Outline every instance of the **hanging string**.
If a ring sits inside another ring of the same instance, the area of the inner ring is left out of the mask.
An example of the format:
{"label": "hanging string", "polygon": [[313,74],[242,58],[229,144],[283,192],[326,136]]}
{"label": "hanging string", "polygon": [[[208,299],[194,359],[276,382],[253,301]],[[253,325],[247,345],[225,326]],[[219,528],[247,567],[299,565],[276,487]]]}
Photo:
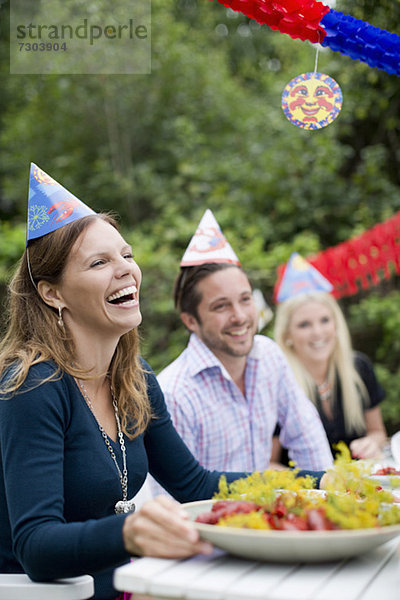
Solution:
{"label": "hanging string", "polygon": [[315,62],[314,69],[314,75],[317,71],[318,61],[319,50],[319,47],[317,47],[316,52]]}
{"label": "hanging string", "polygon": [[314,75],[317,72],[318,60],[319,51],[320,49],[318,44],[316,47],[316,50],[315,62],[314,69]]}

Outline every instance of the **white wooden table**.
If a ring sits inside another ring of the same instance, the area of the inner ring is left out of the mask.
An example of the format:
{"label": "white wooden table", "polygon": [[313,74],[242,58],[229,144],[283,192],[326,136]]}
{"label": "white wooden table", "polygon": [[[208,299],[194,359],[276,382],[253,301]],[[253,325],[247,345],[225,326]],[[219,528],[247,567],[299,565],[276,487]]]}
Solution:
{"label": "white wooden table", "polygon": [[136,559],[132,563],[116,569],[114,577],[114,585],[119,590],[148,596],[160,600],[400,600],[400,570],[399,537],[371,551],[354,558],[337,562],[318,564],[282,564],[264,563],[237,558],[216,549],[211,557],[199,556],[184,560],[173,560],[149,558]]}

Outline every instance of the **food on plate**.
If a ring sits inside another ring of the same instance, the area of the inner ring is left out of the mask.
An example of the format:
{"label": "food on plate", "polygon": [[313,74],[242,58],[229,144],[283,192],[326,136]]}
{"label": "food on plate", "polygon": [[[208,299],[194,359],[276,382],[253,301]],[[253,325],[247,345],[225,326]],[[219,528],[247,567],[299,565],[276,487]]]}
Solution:
{"label": "food on plate", "polygon": [[215,501],[210,511],[196,516],[196,522],[225,527],[294,531],[357,529],[372,528],[400,524],[400,504],[391,492],[384,489],[366,476],[366,465],[361,461],[352,460],[347,448],[343,446],[333,468],[328,471],[329,477],[325,490],[314,490],[312,476],[298,477],[298,469],[279,471],[268,470],[263,473],[255,473],[247,477],[228,484],[225,478],[221,478],[218,492],[214,497]]}
{"label": "food on plate", "polygon": [[338,528],[333,521],[328,520],[324,507],[316,505],[303,506],[296,494],[283,491],[277,495],[273,505],[269,508],[245,501],[223,500],[217,501],[212,507],[210,512],[201,514],[196,518],[196,522],[233,527],[243,527],[255,529],[267,529],[292,531],[297,530],[301,531],[310,530],[330,530]]}
{"label": "food on plate", "polygon": [[380,468],[379,468],[372,473],[373,476],[400,476],[400,470],[394,467],[390,466],[384,466]]}

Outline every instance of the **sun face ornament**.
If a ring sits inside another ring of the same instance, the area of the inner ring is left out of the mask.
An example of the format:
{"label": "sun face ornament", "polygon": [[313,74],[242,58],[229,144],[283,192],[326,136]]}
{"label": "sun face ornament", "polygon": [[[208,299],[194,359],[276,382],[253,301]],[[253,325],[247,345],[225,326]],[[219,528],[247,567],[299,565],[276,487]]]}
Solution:
{"label": "sun face ornament", "polygon": [[294,125],[300,128],[311,130],[320,129],[332,123],[338,116],[342,106],[343,98],[341,89],[337,82],[327,75],[322,73],[313,72],[298,75],[287,84],[283,91],[281,104],[283,112],[289,121]]}

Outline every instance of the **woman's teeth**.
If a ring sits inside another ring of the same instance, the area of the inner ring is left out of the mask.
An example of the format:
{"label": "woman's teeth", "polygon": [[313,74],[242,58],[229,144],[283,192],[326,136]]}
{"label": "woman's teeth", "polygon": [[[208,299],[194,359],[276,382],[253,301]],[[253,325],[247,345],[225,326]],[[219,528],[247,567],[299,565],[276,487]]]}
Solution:
{"label": "woman's teeth", "polygon": [[311,344],[312,347],[317,349],[325,347],[326,343],[324,342],[315,342]]}
{"label": "woman's teeth", "polygon": [[127,300],[132,300],[134,295],[137,291],[137,290],[136,286],[129,286],[115,293],[110,295],[107,299],[108,302],[115,302],[125,297],[126,297]]}

